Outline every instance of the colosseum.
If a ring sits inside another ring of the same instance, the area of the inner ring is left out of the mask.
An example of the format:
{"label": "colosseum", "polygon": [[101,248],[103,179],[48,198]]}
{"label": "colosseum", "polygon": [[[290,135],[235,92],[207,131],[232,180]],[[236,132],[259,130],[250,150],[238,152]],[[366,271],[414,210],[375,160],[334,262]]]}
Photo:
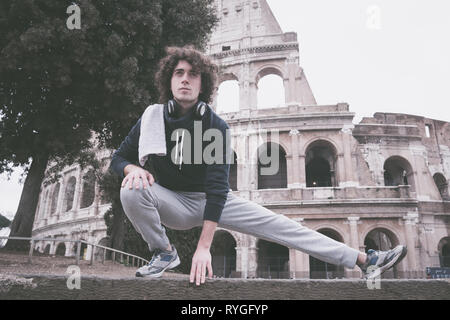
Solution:
{"label": "colosseum", "polygon": [[[377,113],[356,123],[348,104],[318,105],[299,61],[299,45],[296,32],[283,33],[266,0],[216,0],[220,21],[209,42],[208,53],[221,68],[217,94],[212,106],[231,127],[235,162],[230,169],[230,187],[236,195],[258,203],[277,213],[295,220],[308,227],[359,250],[378,249],[385,250],[399,244],[408,245],[408,256],[385,277],[424,277],[426,267],[450,267],[450,196],[448,190],[450,171],[450,125],[446,122],[407,114]],[[81,239],[96,244],[109,244],[103,216],[111,204],[101,202],[97,183],[88,179],[90,172],[75,166],[64,168],[60,181],[52,185],[42,187],[33,230],[33,237],[59,239]],[[247,235],[220,229],[216,231],[213,247],[213,266],[215,274],[226,277],[301,278],[343,278],[360,277],[360,272],[325,263],[298,251]],[[268,76],[278,78],[284,97],[280,105],[260,106],[258,86]],[[75,255],[75,249],[72,243],[38,241],[35,248],[51,254]],[[279,168],[275,175],[263,175],[261,170],[268,166],[259,159],[263,153],[279,155]],[[237,103],[233,108],[222,106],[220,92],[223,87],[234,88]],[[98,158],[109,160],[112,150],[97,150]],[[89,259],[93,253],[89,247],[82,251],[84,259]]]}

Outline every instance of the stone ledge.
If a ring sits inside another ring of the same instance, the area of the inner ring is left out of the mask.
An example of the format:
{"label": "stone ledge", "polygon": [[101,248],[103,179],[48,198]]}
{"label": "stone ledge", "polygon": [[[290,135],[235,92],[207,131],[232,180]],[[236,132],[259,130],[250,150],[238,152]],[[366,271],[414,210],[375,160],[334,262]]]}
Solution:
{"label": "stone ledge", "polygon": [[89,276],[81,277],[80,288],[69,290],[67,286],[68,276],[28,275],[0,275],[0,299],[6,300],[27,300],[31,299],[44,300],[167,300],[315,300],[396,300],[417,299],[450,300],[450,280],[446,279],[395,280],[389,279],[381,280],[381,289],[369,289],[366,281],[357,279],[349,280],[277,280],[255,279],[248,280],[238,279],[217,279],[209,280],[203,285],[198,287],[189,283],[188,278],[172,279],[125,278],[121,279]]}

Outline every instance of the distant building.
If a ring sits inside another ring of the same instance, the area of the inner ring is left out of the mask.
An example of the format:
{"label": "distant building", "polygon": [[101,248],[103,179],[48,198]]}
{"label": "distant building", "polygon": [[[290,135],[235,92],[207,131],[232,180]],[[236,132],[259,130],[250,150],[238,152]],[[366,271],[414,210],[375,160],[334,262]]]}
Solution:
{"label": "distant building", "polygon": [[[266,1],[217,0],[216,4],[221,21],[210,40],[208,53],[221,67],[219,94],[224,87],[235,89],[236,106],[220,105],[220,96],[216,96],[213,107],[227,122],[232,130],[235,165],[231,165],[230,182],[232,189],[238,196],[251,200],[357,249],[387,249],[401,243],[408,246],[408,255],[394,270],[387,272],[386,277],[424,277],[426,267],[450,266],[450,199],[448,185],[450,174],[450,126],[447,122],[406,114],[376,113],[370,118],[363,118],[359,124],[353,124],[354,115],[346,102],[333,105],[318,105],[299,62],[299,46],[296,32],[283,33]],[[213,266],[216,274],[225,276],[281,278],[316,278],[359,277],[358,271],[327,264],[298,251],[246,235],[225,230],[217,230],[213,247]],[[57,184],[42,188],[32,236],[59,238],[68,237],[98,243],[107,243],[103,214],[109,208],[109,204],[101,202],[96,183],[87,179],[89,174],[74,166],[64,170],[62,179]],[[275,107],[264,105],[258,88],[267,75],[277,79],[284,99]],[[261,174],[266,165],[260,158],[265,153],[278,155],[279,165],[277,174],[269,176]],[[62,244],[36,243],[40,250],[54,253],[58,251],[68,255],[73,254],[74,248]],[[98,150],[100,159],[109,157],[111,152]]]}

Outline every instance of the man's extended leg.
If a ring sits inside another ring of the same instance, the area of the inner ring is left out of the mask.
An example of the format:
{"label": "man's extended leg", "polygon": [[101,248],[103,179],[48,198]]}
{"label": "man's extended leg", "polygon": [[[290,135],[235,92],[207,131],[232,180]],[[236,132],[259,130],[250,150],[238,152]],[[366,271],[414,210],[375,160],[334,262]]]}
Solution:
{"label": "man's extended leg", "polygon": [[285,216],[273,212],[255,203],[235,196],[230,192],[219,222],[219,226],[228,229],[252,235],[259,238],[278,243],[287,247],[299,250],[325,262],[338,265],[342,265],[348,268],[354,268],[360,252],[340,242],[334,240],[320,233],[303,226],[299,223]]}

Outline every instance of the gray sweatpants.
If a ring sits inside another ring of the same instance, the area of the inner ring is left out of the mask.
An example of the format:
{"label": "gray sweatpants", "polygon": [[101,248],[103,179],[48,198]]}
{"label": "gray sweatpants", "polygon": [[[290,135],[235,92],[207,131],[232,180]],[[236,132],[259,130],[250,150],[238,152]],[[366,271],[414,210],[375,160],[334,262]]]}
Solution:
{"label": "gray sweatpants", "polygon": [[[275,213],[253,202],[237,197],[230,192],[218,224],[219,227],[230,230],[252,235],[258,238],[274,242],[303,252],[328,263],[344,266],[348,268],[354,268],[359,251],[332,239],[320,233],[303,226],[299,223],[283,215]],[[166,235],[163,225],[171,229],[184,230],[203,225],[203,213],[206,201],[206,194],[202,192],[182,192],[170,190],[156,183],[143,190],[141,181],[140,189],[131,189],[127,186],[121,189],[120,197],[125,212],[134,227],[142,236],[149,246],[150,250],[167,248],[170,242]]]}

